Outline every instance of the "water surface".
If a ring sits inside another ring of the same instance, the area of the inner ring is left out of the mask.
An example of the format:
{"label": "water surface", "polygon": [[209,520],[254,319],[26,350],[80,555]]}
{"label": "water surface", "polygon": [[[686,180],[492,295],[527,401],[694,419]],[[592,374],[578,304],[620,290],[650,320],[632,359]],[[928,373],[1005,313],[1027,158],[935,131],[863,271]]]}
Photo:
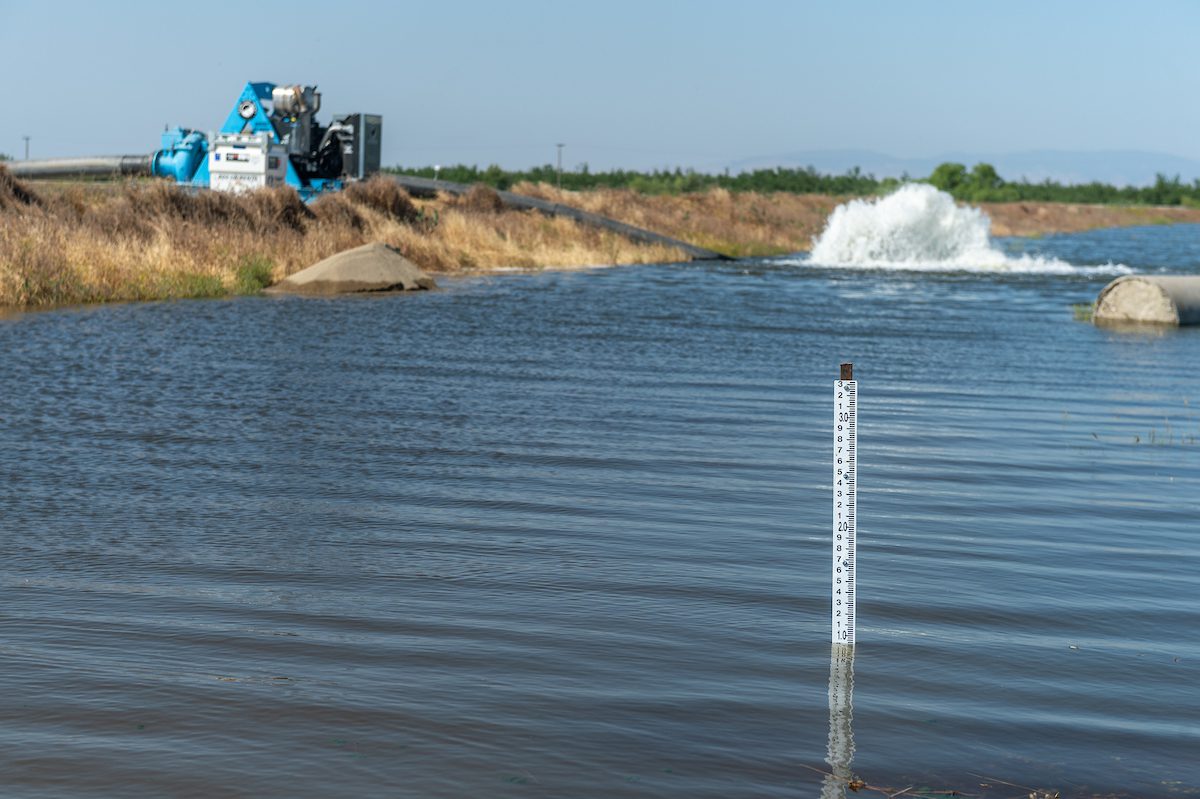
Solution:
{"label": "water surface", "polygon": [[[369,298],[264,298],[112,306],[31,314],[0,321],[0,779],[6,796],[816,797],[828,736],[831,385],[841,360],[854,360],[860,385],[859,645],[854,665],[853,771],[873,784],[977,789],[980,775],[1077,794],[1200,795],[1200,376],[1200,328],[1127,335],[1072,321],[1070,303],[1091,301],[1108,275],[834,269],[786,259],[444,280],[441,292]],[[1001,242],[1003,248],[1083,264],[1198,272],[1200,231],[1182,226]]]}

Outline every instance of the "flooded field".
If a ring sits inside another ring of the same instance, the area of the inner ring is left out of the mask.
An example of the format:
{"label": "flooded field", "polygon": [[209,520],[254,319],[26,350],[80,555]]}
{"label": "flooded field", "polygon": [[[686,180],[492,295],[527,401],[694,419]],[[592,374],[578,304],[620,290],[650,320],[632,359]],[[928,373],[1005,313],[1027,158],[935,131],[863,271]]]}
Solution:
{"label": "flooded field", "polygon": [[[999,780],[1079,795],[1200,796],[1200,354],[1200,328],[1126,335],[1074,321],[1071,310],[1123,270],[1200,272],[1200,229],[1182,225],[1000,242],[973,263],[818,263],[802,258],[444,279],[441,292],[323,300],[249,298],[67,309],[0,320],[0,586],[4,600],[0,660],[0,781],[11,796],[791,797],[820,795],[828,758],[872,784],[980,791]],[[829,753],[831,675],[828,600],[831,386],[842,360],[855,361],[860,394],[858,654],[853,665],[853,715],[834,719],[841,750]]]}

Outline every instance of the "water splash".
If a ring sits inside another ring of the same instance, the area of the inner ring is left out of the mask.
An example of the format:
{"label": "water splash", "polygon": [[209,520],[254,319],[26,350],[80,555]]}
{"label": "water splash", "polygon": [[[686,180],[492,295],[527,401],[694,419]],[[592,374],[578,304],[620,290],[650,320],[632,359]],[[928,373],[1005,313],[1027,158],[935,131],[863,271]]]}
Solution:
{"label": "water splash", "polygon": [[1010,256],[993,245],[989,235],[990,219],[978,208],[959,207],[950,195],[926,184],[906,184],[890,195],[870,200],[858,199],[838,206],[830,216],[806,263],[829,267],[934,271],[1067,274],[1122,274],[1131,271],[1123,265],[1075,266],[1059,259],[1028,255]]}

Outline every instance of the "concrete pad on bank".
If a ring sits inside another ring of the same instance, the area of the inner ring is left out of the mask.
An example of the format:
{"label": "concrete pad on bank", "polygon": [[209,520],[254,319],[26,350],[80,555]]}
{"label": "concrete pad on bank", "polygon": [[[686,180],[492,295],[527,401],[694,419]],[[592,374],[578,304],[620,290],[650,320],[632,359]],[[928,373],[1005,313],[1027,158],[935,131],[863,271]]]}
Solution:
{"label": "concrete pad on bank", "polygon": [[371,243],[333,255],[293,275],[265,290],[270,293],[287,293],[313,295],[328,295],[363,292],[405,291],[437,288],[436,283],[431,277],[393,248],[380,243]]}
{"label": "concrete pad on bank", "polygon": [[1144,323],[1170,325],[1185,325],[1200,324],[1200,276],[1188,275],[1127,275],[1110,282],[1098,295],[1093,319],[1097,324]]}

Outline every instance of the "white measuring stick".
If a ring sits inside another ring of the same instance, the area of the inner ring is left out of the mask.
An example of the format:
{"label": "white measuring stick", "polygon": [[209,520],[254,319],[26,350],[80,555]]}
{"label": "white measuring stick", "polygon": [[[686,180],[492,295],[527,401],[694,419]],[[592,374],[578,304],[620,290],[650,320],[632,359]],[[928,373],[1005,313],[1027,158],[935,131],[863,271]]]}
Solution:
{"label": "white measuring stick", "polygon": [[856,601],[856,574],[857,414],[857,382],[852,379],[852,364],[842,364],[842,379],[834,382],[834,471],[832,577],[832,643],[849,646],[855,645]]}

